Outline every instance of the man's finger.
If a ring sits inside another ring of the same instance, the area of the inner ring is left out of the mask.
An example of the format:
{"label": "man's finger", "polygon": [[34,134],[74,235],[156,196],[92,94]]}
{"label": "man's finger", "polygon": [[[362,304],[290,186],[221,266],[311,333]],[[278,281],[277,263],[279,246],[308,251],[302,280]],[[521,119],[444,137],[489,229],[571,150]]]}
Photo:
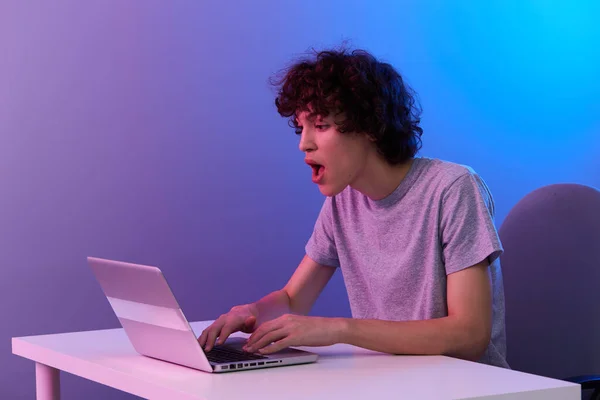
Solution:
{"label": "man's finger", "polygon": [[205,351],[210,351],[214,345],[216,339],[219,335],[222,329],[225,324],[225,318],[222,316],[217,319],[208,329],[207,335],[207,339],[205,345]]}
{"label": "man's finger", "polygon": [[218,337],[217,343],[218,345],[222,345],[225,341],[233,332],[235,330],[231,324],[225,324],[220,333]]}
{"label": "man's finger", "polygon": [[292,339],[288,336],[287,336],[282,339],[275,342],[257,351],[261,354],[271,354],[281,350],[292,345]]}
{"label": "man's finger", "polygon": [[214,322],[206,330],[206,341],[204,344],[204,349],[209,352],[213,347],[223,327],[227,321],[227,317],[223,314]]}
{"label": "man's finger", "polygon": [[254,352],[267,346],[273,342],[280,340],[287,336],[287,331],[283,328],[281,328],[267,333],[258,340],[252,344],[246,346],[247,351]]}
{"label": "man's finger", "polygon": [[222,323],[222,319],[220,318],[219,318],[206,328],[203,331],[199,338],[198,339],[199,344],[200,343],[201,347],[205,346],[207,341],[209,332],[214,329],[215,329],[215,327]]}
{"label": "man's finger", "polygon": [[256,329],[250,336],[247,341],[247,345],[253,345],[265,335],[270,332],[279,329],[283,327],[283,321],[279,318],[266,322]]}
{"label": "man's finger", "polygon": [[206,343],[207,337],[207,329],[203,330],[203,331],[198,339],[198,341],[201,347],[204,347]]}

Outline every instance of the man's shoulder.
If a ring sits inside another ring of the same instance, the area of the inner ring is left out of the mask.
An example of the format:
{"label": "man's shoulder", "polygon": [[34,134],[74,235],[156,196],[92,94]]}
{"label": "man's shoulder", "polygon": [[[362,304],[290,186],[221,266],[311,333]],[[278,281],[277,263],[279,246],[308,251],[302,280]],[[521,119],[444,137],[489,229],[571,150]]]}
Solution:
{"label": "man's shoulder", "polygon": [[473,168],[467,165],[445,160],[434,158],[422,157],[418,159],[422,173],[418,180],[425,181],[437,181],[442,186],[450,186],[462,177],[473,176],[477,176],[477,174]]}
{"label": "man's shoulder", "polygon": [[490,190],[483,178],[470,166],[453,162],[435,159],[430,159],[427,161],[431,164],[430,169],[429,177],[424,176],[425,181],[429,179],[436,182],[438,188],[438,192],[443,197],[452,191],[454,193],[462,193],[462,196],[481,196],[489,208],[492,213],[494,213],[494,201]]}

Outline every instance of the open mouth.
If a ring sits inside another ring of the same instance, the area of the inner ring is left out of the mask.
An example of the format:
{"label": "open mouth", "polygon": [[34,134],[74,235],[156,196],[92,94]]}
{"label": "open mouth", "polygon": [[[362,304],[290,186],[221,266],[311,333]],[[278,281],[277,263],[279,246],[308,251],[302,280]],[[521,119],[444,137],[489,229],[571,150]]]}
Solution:
{"label": "open mouth", "polygon": [[319,173],[323,167],[322,165],[318,164],[311,164],[312,169],[313,171],[313,175],[318,175]]}
{"label": "open mouth", "polygon": [[310,165],[312,169],[312,179],[315,183],[321,180],[323,176],[325,168],[322,164],[311,163]]}

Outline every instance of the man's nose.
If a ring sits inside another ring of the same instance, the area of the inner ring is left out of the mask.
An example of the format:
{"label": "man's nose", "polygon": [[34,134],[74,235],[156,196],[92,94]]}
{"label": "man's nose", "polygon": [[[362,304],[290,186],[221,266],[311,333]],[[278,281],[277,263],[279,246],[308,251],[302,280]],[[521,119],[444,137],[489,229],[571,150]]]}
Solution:
{"label": "man's nose", "polygon": [[308,133],[306,129],[303,129],[300,139],[299,146],[300,151],[304,152],[308,152],[314,150],[314,143],[312,139]]}

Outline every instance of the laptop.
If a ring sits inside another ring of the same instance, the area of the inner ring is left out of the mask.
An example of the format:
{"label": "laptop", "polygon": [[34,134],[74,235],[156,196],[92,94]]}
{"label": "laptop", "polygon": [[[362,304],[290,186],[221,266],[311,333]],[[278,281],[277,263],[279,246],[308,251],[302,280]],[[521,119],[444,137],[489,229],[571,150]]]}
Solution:
{"label": "laptop", "polygon": [[309,363],[316,362],[318,358],[317,354],[294,348],[287,348],[268,356],[241,350],[247,339],[242,337],[231,337],[222,345],[218,345],[206,353],[198,342],[197,337],[183,313],[161,270],[156,267],[129,263],[93,257],[87,257],[88,263],[131,343],[136,351],[141,355],[211,373],[220,373]]}

